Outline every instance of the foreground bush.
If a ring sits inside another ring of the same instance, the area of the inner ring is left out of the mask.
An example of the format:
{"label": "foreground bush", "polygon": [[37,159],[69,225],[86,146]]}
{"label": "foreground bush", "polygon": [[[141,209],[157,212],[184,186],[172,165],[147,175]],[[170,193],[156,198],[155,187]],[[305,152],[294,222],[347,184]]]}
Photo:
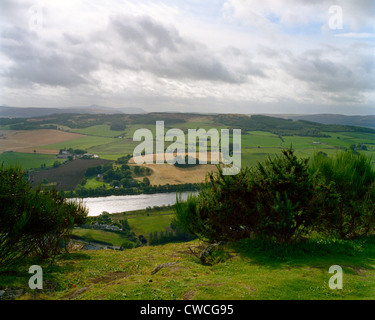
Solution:
{"label": "foreground bush", "polygon": [[39,189],[34,190],[25,177],[25,173],[20,168],[6,168],[1,164],[0,171],[0,268],[11,266],[22,260],[30,254],[36,254],[44,258],[53,257],[59,252],[61,243],[67,244],[70,236],[72,227],[77,223],[82,223],[87,214],[87,210],[79,204],[68,202],[55,191],[43,191]]}
{"label": "foreground bush", "polygon": [[262,163],[258,163],[257,169],[252,183],[253,187],[256,191],[256,204],[258,219],[257,230],[257,235],[263,238],[274,240],[280,243],[288,243],[293,240],[297,240],[307,235],[314,227],[316,223],[320,218],[322,212],[329,210],[334,198],[332,192],[327,188],[316,180],[314,175],[309,170],[308,159],[300,159],[295,156],[292,149],[283,150],[281,156],[270,157]]}
{"label": "foreground bush", "polygon": [[264,261],[282,261],[291,260],[294,262],[298,259],[304,259],[314,257],[328,257],[332,260],[333,257],[354,257],[360,255],[369,257],[374,255],[375,241],[375,236],[369,236],[351,240],[334,239],[310,238],[303,242],[293,243],[288,244],[286,243],[281,244],[262,239],[243,239],[232,244],[231,245],[237,253],[252,257],[256,256]]}
{"label": "foreground bush", "polygon": [[135,243],[131,241],[127,240],[128,241],[124,241],[121,245],[120,249],[122,250],[129,249],[133,249],[135,247]]}
{"label": "foreground bush", "polygon": [[201,239],[207,240],[211,242],[218,241],[238,240],[244,238],[249,237],[251,233],[255,231],[257,224],[256,205],[255,207],[256,192],[252,186],[251,181],[252,174],[249,169],[243,169],[236,175],[231,176],[229,175],[225,176],[220,168],[217,173],[212,173],[208,175],[206,184],[197,196],[190,195],[185,202],[178,198],[175,207],[175,218],[174,223],[187,232],[196,236]]}
{"label": "foreground bush", "polygon": [[375,220],[374,207],[375,200],[374,191],[375,176],[369,158],[348,153],[344,153],[334,159],[317,156],[311,167],[308,163],[308,159],[298,159],[291,148],[283,151],[281,155],[269,158],[252,169],[243,168],[237,176],[224,176],[219,168],[219,173],[209,175],[205,186],[197,196],[191,196],[185,202],[177,198],[175,223],[188,232],[210,242],[231,241],[253,237],[261,239],[274,240],[279,243],[288,243],[301,240],[314,230],[318,231],[327,235],[344,239],[367,235],[374,231]]}
{"label": "foreground bush", "polygon": [[176,223],[189,232],[209,241],[234,241],[252,236],[273,239],[279,242],[289,242],[299,238],[309,232],[321,209],[321,204],[325,203],[317,190],[323,190],[316,182],[313,176],[309,174],[308,160],[300,160],[294,155],[293,150],[289,149],[283,151],[281,156],[271,157],[253,169],[243,168],[238,175],[230,176],[224,176],[220,168],[216,174],[208,174],[209,181],[197,196],[188,198],[186,202],[178,200],[175,208],[176,214]]}
{"label": "foreground bush", "polygon": [[360,237],[374,233],[375,229],[375,171],[371,164],[371,159],[365,156],[351,152],[343,152],[334,158],[325,157],[321,155],[317,155],[312,162],[312,169],[317,172],[319,178],[325,184],[331,186],[336,198],[335,203],[332,210],[323,212],[317,229],[324,234],[342,239],[351,239]]}

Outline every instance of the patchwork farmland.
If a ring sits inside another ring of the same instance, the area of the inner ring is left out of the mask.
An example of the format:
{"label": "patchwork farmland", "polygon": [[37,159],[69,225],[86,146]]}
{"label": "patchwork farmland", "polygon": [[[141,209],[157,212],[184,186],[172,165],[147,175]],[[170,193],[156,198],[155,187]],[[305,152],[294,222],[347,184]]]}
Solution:
{"label": "patchwork farmland", "polygon": [[[75,115],[70,117],[58,115],[37,120],[56,125],[59,130],[1,130],[0,161],[6,164],[16,163],[31,171],[31,176],[38,184],[43,180],[54,183],[63,190],[70,190],[75,188],[83,177],[87,167],[115,160],[126,155],[132,156],[134,149],[140,142],[133,141],[133,135],[136,130],[142,128],[149,129],[155,135],[155,122],[163,120],[165,124],[165,131],[174,128],[181,129],[185,134],[190,129],[203,129],[207,130],[214,128],[218,130],[227,128],[231,129],[240,128],[242,132],[241,151],[242,166],[255,166],[258,161],[262,161],[269,155],[279,154],[282,149],[292,146],[298,156],[312,158],[318,151],[333,157],[341,149],[353,148],[370,155],[375,152],[375,130],[357,127],[325,125],[267,117],[253,116],[223,115],[159,114],[138,115]],[[197,183],[204,182],[207,173],[216,170],[216,166],[208,164],[187,168],[180,168],[166,164],[161,165],[149,164],[141,165],[153,170],[149,177],[151,185],[175,185],[185,183]],[[99,156],[101,161],[74,161],[57,168],[52,167],[60,164],[65,160],[55,159],[61,149],[79,149]],[[119,130],[113,130],[113,121],[123,121],[124,127]],[[88,186],[104,185],[90,178]],[[170,143],[165,142],[165,149]],[[20,121],[31,122],[30,119]],[[185,148],[189,147],[186,140]],[[140,181],[144,178],[135,178]]]}

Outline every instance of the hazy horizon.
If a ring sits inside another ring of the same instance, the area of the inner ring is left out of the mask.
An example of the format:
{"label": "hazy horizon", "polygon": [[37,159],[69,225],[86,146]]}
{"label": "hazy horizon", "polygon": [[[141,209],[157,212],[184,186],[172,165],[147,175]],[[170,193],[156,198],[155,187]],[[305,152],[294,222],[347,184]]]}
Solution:
{"label": "hazy horizon", "polygon": [[[361,114],[355,113],[351,114],[337,113],[322,112],[318,113],[312,112],[314,113],[297,113],[259,112],[248,113],[242,112],[231,112],[230,110],[226,112],[225,111],[221,112],[200,112],[196,111],[188,112],[190,111],[168,110],[170,111],[159,110],[147,111],[142,108],[138,107],[110,107],[93,105],[85,106],[79,106],[57,107],[28,107],[16,106],[2,105],[1,107],[17,108],[21,109],[25,108],[28,109],[58,109],[62,110],[73,109],[86,109],[92,107],[102,108],[107,109],[112,111],[119,110],[119,113],[122,113],[123,110],[130,109],[136,109],[143,110],[145,114],[150,113],[182,113],[203,114],[201,115],[208,114],[232,114],[255,115],[266,115],[270,116],[275,115],[294,116],[313,115],[334,115],[341,116],[339,115],[346,116],[375,116],[375,111],[371,114]],[[143,113],[142,111],[138,113]],[[0,117],[2,116],[0,113]]]}
{"label": "hazy horizon", "polygon": [[177,112],[261,114],[318,114],[375,115],[375,3],[370,0],[305,1],[289,0],[212,0],[208,1],[186,0],[129,1],[113,0],[108,1],[60,0],[51,1],[33,0],[3,0],[0,5],[0,105],[29,108],[61,108],[96,105],[111,108],[140,108],[148,112]]}

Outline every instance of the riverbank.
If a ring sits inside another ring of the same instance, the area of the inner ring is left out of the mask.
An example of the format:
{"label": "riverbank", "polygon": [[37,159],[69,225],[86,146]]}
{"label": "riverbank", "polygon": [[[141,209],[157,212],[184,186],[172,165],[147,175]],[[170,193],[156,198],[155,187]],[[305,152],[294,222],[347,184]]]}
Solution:
{"label": "riverbank", "polygon": [[149,195],[154,194],[172,193],[183,192],[197,192],[202,188],[204,184],[194,184],[186,183],[188,184],[170,185],[148,186],[133,188],[115,188],[117,187],[105,188],[101,187],[99,188],[79,188],[75,190],[67,191],[60,191],[61,195],[67,198],[93,198],[115,196],[121,196],[149,194]]}

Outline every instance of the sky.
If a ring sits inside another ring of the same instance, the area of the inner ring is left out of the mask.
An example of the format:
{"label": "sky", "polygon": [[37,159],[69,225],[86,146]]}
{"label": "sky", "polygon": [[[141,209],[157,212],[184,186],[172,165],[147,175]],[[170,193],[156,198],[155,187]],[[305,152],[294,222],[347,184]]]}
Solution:
{"label": "sky", "polygon": [[96,105],[114,108],[138,107],[150,112],[167,112],[305,114],[330,113],[353,115],[375,115],[375,0],[153,0],[90,0],[0,0],[0,105],[19,107],[71,107]]}

